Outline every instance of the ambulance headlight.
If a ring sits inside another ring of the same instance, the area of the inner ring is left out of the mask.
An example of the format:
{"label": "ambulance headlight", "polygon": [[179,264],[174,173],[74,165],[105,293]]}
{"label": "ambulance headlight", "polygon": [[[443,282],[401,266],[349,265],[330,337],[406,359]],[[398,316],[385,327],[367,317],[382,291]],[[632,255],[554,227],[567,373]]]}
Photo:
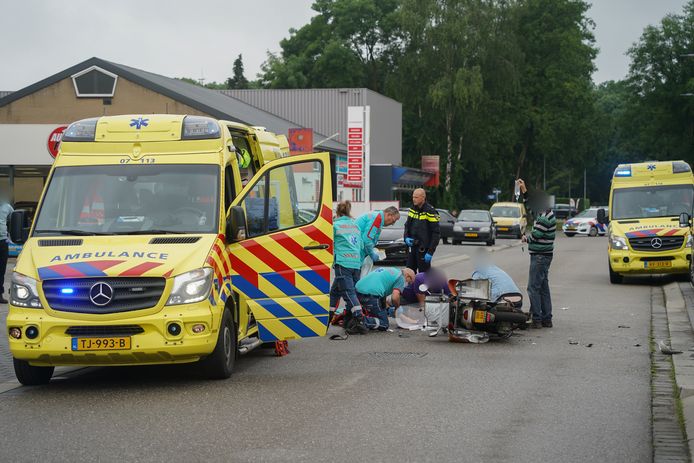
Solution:
{"label": "ambulance headlight", "polygon": [[688,248],[692,246],[692,236],[690,233],[687,237],[686,246]]}
{"label": "ambulance headlight", "polygon": [[618,250],[624,250],[628,248],[626,240],[626,239],[627,238],[618,236],[610,235],[610,243],[612,248]]}
{"label": "ambulance headlight", "polygon": [[91,118],[89,119],[85,119],[72,123],[63,133],[61,141],[66,142],[95,141],[95,135],[98,118]]}
{"label": "ambulance headlight", "polygon": [[11,304],[18,307],[35,308],[43,308],[38,295],[36,280],[16,272],[13,272],[10,285],[10,300]]}
{"label": "ambulance headlight", "polygon": [[175,305],[193,303],[201,301],[208,297],[212,287],[213,276],[213,272],[211,268],[207,267],[205,268],[197,269],[174,277],[171,293],[168,300],[167,305]]}
{"label": "ambulance headlight", "polygon": [[186,116],[183,121],[181,140],[202,139],[215,139],[221,137],[221,130],[218,122],[212,118],[196,116]]}

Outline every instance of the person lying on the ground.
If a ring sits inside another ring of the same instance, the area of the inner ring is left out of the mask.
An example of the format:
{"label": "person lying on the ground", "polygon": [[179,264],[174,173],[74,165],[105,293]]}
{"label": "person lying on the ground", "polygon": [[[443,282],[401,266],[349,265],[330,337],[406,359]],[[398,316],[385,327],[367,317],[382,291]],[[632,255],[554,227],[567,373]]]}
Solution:
{"label": "person lying on the ground", "polygon": [[[411,304],[418,303],[423,307],[427,293],[436,294],[442,293],[450,296],[450,291],[446,277],[442,272],[432,268],[427,272],[423,272],[417,273],[412,283],[406,286],[403,291],[401,296],[403,304]],[[427,286],[427,291],[422,291],[420,288],[422,284]]]}
{"label": "person lying on the ground", "polygon": [[406,284],[410,284],[414,281],[415,275],[413,271],[407,268],[402,270],[380,267],[360,279],[356,285],[357,295],[362,307],[368,313],[362,317],[364,325],[367,329],[385,331],[389,326],[388,313],[384,298],[390,296],[391,303],[397,308],[400,304],[400,295]]}
{"label": "person lying on the ground", "polygon": [[472,275],[472,278],[476,280],[483,279],[489,280],[491,296],[491,301],[497,301],[502,295],[513,293],[520,293],[519,289],[511,277],[507,273],[497,266],[486,260],[477,263],[475,270]]}

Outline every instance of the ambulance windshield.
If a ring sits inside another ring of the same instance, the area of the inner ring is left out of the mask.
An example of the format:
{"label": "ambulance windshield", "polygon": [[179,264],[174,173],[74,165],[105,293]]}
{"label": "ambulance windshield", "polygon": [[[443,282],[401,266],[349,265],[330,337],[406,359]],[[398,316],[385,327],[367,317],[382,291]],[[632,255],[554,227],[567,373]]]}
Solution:
{"label": "ambulance windshield", "polygon": [[36,220],[34,234],[39,235],[109,235],[187,233],[217,233],[219,167],[215,165],[150,165],[114,165],[59,167],[55,169]]}
{"label": "ambulance windshield", "polygon": [[684,212],[691,215],[694,195],[694,188],[690,185],[674,185],[672,186],[661,186],[626,188],[615,189],[613,193],[612,210],[612,219],[616,220],[625,219],[637,219],[659,217],[675,217]]}

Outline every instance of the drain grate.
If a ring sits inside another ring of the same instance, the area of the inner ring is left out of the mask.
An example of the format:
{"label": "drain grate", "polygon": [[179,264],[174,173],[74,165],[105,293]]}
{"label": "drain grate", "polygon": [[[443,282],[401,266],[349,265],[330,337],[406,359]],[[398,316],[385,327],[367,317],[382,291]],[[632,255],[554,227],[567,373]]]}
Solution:
{"label": "drain grate", "polygon": [[386,360],[413,359],[426,357],[427,353],[425,352],[370,352],[369,355],[372,358]]}

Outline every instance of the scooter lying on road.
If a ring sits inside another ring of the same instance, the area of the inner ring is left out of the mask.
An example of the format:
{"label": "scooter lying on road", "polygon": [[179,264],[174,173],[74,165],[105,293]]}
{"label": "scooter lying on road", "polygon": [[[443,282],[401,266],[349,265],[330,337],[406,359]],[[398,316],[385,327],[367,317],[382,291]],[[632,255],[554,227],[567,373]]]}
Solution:
{"label": "scooter lying on road", "polygon": [[510,293],[501,295],[497,300],[492,301],[490,295],[490,281],[485,279],[469,279],[467,280],[449,280],[449,287],[451,294],[449,305],[449,320],[448,333],[449,341],[459,342],[483,343],[488,341],[490,333],[504,339],[510,337],[515,329],[526,329],[529,317],[521,310],[524,297],[519,293]]}

